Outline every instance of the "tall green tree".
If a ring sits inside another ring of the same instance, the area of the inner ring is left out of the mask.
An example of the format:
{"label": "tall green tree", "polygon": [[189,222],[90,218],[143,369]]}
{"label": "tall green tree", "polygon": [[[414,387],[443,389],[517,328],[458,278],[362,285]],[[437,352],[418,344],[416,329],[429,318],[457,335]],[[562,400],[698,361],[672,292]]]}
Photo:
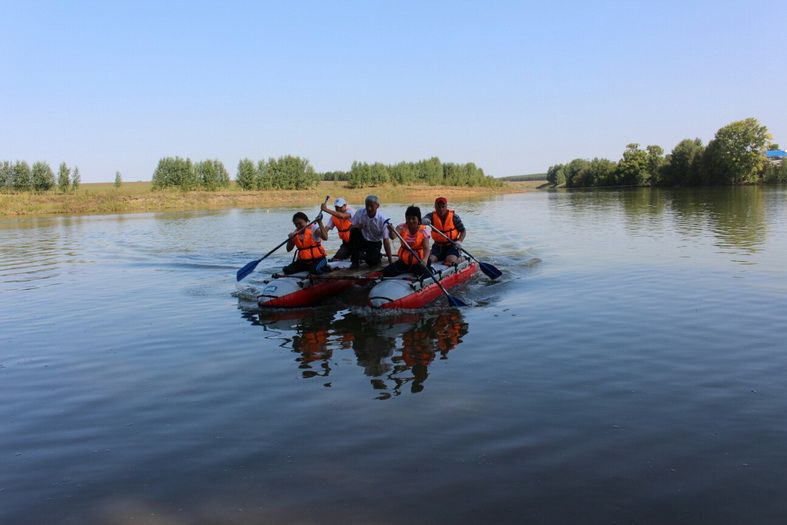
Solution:
{"label": "tall green tree", "polygon": [[39,192],[49,191],[55,184],[55,179],[54,174],[50,166],[46,162],[40,161],[33,164],[31,174],[31,178],[33,190]]}
{"label": "tall green tree", "polygon": [[64,193],[68,191],[70,184],[70,170],[65,162],[61,162],[59,166],[57,184],[60,191]]}
{"label": "tall green tree", "polygon": [[114,186],[117,190],[118,189],[122,186],[122,179],[120,171],[116,171],[114,182]]}
{"label": "tall green tree", "polygon": [[634,185],[641,185],[648,182],[650,174],[649,170],[651,164],[648,152],[640,149],[638,143],[632,143],[627,145],[621,160],[618,162],[617,177],[620,184],[625,186]]}
{"label": "tall green tree", "polygon": [[244,190],[253,190],[256,186],[256,169],[253,161],[245,157],[244,159],[240,160],[237,169],[236,178],[236,182],[239,187]]}
{"label": "tall green tree", "polygon": [[702,161],[705,148],[702,142],[698,137],[694,139],[685,139],[678,143],[667,157],[665,166],[662,173],[660,184],[667,186],[693,186],[700,185],[702,181],[701,176]]}
{"label": "tall green tree", "polygon": [[719,129],[705,150],[703,178],[707,184],[738,184],[752,181],[761,175],[766,165],[765,153],[772,137],[765,126],[760,124],[756,118],[748,118],[743,120],[733,122]]}
{"label": "tall green tree", "polygon": [[222,162],[217,159],[212,160],[207,160],[199,162],[195,165],[195,169],[198,179],[200,187],[208,191],[215,191],[221,188],[225,188],[229,186],[229,175]]}
{"label": "tall green tree", "polygon": [[72,180],[72,187],[73,191],[77,191],[81,183],[81,179],[79,170],[78,166],[75,166],[74,168]]}
{"label": "tall green tree", "polygon": [[14,164],[13,171],[13,179],[12,186],[15,191],[30,191],[32,188],[32,179],[30,166],[24,161],[18,161]]}
{"label": "tall green tree", "polygon": [[198,188],[198,178],[191,159],[185,159],[178,157],[165,157],[160,160],[156,169],[153,175],[153,189],[158,190],[168,188],[177,188],[183,191],[192,191]]}
{"label": "tall green tree", "polygon": [[663,148],[657,145],[647,145],[646,150],[648,157],[648,169],[647,182],[654,186],[659,183],[666,161]]}

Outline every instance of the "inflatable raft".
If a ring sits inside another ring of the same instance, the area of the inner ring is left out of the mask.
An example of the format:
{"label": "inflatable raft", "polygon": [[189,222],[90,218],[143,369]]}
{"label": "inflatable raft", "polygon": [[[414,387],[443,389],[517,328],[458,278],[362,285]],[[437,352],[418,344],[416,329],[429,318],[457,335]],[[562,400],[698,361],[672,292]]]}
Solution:
{"label": "inflatable raft", "polygon": [[258,306],[265,308],[294,308],[311,306],[327,298],[340,293],[354,284],[367,282],[378,278],[381,274],[381,267],[350,269],[350,261],[334,261],[329,264],[333,271],[319,275],[315,275],[305,272],[301,272],[290,275],[274,274],[270,279],[263,281],[264,286],[257,298]]}
{"label": "inflatable raft", "polygon": [[461,261],[455,266],[446,266],[438,262],[432,266],[435,272],[433,277],[429,276],[421,279],[416,278],[411,274],[403,274],[397,277],[385,278],[373,286],[369,293],[369,305],[375,308],[417,308],[424,307],[443,295],[442,289],[434,282],[436,278],[443,286],[447,290],[469,280],[475,273],[478,268],[478,263],[466,259]]}

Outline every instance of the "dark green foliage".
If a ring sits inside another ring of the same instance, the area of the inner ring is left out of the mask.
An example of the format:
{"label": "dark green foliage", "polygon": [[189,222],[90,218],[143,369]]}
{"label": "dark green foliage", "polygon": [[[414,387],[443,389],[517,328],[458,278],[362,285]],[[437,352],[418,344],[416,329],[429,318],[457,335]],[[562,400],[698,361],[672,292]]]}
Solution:
{"label": "dark green foliage", "polygon": [[58,172],[58,182],[57,182],[59,190],[64,193],[68,191],[70,183],[70,170],[65,162],[61,162]]}
{"label": "dark green foliage", "polygon": [[547,181],[554,186],[564,183],[568,187],[607,186],[621,185],[626,186],[682,186],[747,183],[760,180],[778,181],[781,173],[777,165],[768,165],[765,155],[766,149],[778,149],[778,145],[770,143],[771,135],[755,118],[734,122],[718,130],[714,139],[705,148],[699,139],[685,139],[678,144],[668,156],[664,157],[664,150],[658,145],[649,145],[643,150],[635,143],[629,144],[613,170],[609,169],[614,164],[603,159],[586,160],[577,159],[566,165],[559,164],[550,167],[547,173]]}
{"label": "dark green foliage", "polygon": [[585,187],[592,186],[594,181],[592,180],[590,172],[590,161],[583,159],[574,159],[564,167],[565,181],[566,187]]}
{"label": "dark green foliage", "polygon": [[558,186],[562,185],[566,183],[565,166],[562,164],[558,164],[549,167],[547,172],[546,179],[552,186]]}
{"label": "dark green foliage", "polygon": [[30,191],[32,188],[32,181],[31,170],[28,164],[23,161],[18,161],[14,164],[13,171],[13,177],[12,186],[15,191]]}
{"label": "dark green foliage", "polygon": [[699,138],[692,139],[685,139],[678,143],[672,151],[667,157],[660,181],[660,184],[666,186],[674,186],[678,185],[693,186],[701,184],[701,175],[702,161],[705,148]]}
{"label": "dark green foliage", "polygon": [[42,192],[50,190],[55,184],[55,179],[54,174],[50,166],[45,162],[37,162],[33,164],[31,172],[32,189],[37,192]]}
{"label": "dark green foliage", "polygon": [[256,189],[257,172],[253,161],[247,158],[245,158],[240,161],[239,162],[236,175],[236,182],[239,187],[244,190],[251,190]]}
{"label": "dark green foliage", "polygon": [[121,175],[119,171],[116,171],[114,183],[114,188],[119,189],[122,185],[122,180]]}
{"label": "dark green foliage", "polygon": [[639,148],[639,144],[633,143],[627,145],[622,157],[618,164],[617,177],[619,184],[626,186],[635,185],[642,185],[649,182],[649,173],[650,164],[648,152]]}
{"label": "dark green foliage", "polygon": [[72,187],[73,191],[77,191],[81,182],[81,179],[79,169],[77,166],[75,166],[72,178]]}

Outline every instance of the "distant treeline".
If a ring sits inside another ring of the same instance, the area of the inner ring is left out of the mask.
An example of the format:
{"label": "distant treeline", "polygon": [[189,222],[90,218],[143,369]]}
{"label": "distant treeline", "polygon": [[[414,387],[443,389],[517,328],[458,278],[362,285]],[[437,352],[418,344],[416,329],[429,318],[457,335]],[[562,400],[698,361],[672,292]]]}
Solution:
{"label": "distant treeline", "polygon": [[176,188],[184,191],[203,190],[212,191],[228,187],[230,183],[229,175],[222,162],[218,160],[206,160],[194,163],[189,158],[185,159],[178,157],[167,157],[160,160],[154,172],[152,180],[152,189],[157,190],[168,188]]}
{"label": "distant treeline", "polygon": [[[306,189],[314,187],[319,181],[319,177],[308,161],[300,157],[284,156],[277,159],[262,160],[255,162],[247,158],[241,160],[237,166],[236,179],[237,186],[244,190],[292,189]],[[160,160],[153,176],[153,189],[176,188],[185,191],[200,190],[213,191],[230,187],[230,177],[222,162],[218,160],[207,160],[195,163],[188,159],[168,157]]]}
{"label": "distant treeline", "polygon": [[483,170],[472,163],[459,164],[451,163],[442,163],[438,157],[431,158],[415,162],[401,162],[393,164],[354,162],[348,172],[338,171],[326,172],[321,174],[323,180],[334,181],[346,181],[349,187],[357,188],[387,184],[402,185],[415,184],[461,186],[500,186],[500,181],[484,174]]}
{"label": "distant treeline", "polygon": [[38,192],[44,192],[52,190],[56,186],[60,192],[76,191],[80,184],[80,177],[79,168],[75,167],[72,171],[65,162],[61,163],[58,171],[57,178],[47,162],[35,162],[31,167],[26,161],[17,161],[13,163],[3,160],[0,164],[0,191],[7,193],[31,191]]}
{"label": "distant treeline", "polygon": [[547,173],[537,173],[535,174],[519,175],[503,177],[498,180],[513,182],[536,181],[542,181],[547,179]]}
{"label": "distant treeline", "polygon": [[787,182],[787,162],[769,162],[765,155],[766,150],[780,148],[771,142],[771,136],[766,128],[753,118],[733,122],[719,129],[714,138],[705,147],[700,139],[686,139],[677,144],[667,156],[659,145],[650,145],[643,149],[637,144],[629,144],[618,163],[604,158],[584,159],[575,159],[568,163],[549,166],[546,178],[551,185],[571,187],[618,186],[690,186],[725,185],[758,182]]}

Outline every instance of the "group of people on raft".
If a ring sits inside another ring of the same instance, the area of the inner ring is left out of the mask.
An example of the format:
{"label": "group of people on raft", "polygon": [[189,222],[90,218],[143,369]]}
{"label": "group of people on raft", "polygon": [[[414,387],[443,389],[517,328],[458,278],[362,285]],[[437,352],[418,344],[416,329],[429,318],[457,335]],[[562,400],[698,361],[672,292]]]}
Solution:
{"label": "group of people on raft", "polygon": [[[422,218],[420,208],[413,205],[405,210],[405,222],[394,227],[380,210],[379,198],[375,195],[370,195],[365,198],[364,209],[355,210],[349,207],[345,199],[336,198],[333,210],[323,203],[319,214],[312,223],[304,212],[295,213],[292,220],[296,230],[288,235],[287,252],[297,248],[297,258],[289,265],[283,268],[283,273],[288,275],[303,271],[318,274],[330,271],[322,241],[328,239],[328,231],[335,228],[342,243],[332,260],[351,260],[351,268],[358,268],[361,260],[371,267],[381,263],[382,255],[380,251],[383,247],[389,264],[383,270],[383,276],[391,277],[405,273],[412,273],[419,277],[430,274],[429,264],[442,261],[446,265],[456,264],[460,256],[461,245],[466,235],[466,230],[459,216],[449,208],[446,197],[438,197],[434,203],[434,210]],[[392,257],[391,239],[400,239],[400,245],[395,263]],[[327,223],[323,223],[323,211],[329,215]]]}

